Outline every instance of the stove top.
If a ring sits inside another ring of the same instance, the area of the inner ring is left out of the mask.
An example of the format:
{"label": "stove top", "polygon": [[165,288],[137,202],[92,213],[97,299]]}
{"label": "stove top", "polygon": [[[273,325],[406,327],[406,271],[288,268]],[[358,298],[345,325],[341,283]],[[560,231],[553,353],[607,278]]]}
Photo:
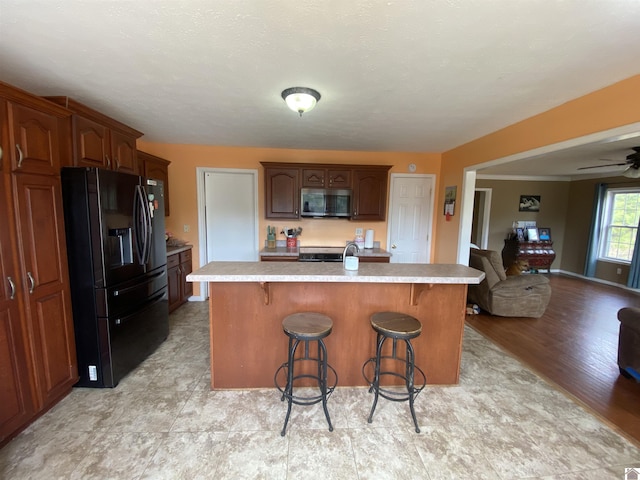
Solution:
{"label": "stove top", "polygon": [[326,253],[332,254],[337,253],[341,255],[344,251],[344,247],[330,247],[316,246],[318,247],[311,246],[305,247],[303,246],[299,248],[299,252],[307,254],[308,253],[312,254],[321,253],[325,254]]}
{"label": "stove top", "polygon": [[299,247],[299,261],[314,262],[341,262],[343,259],[343,255],[344,247]]}

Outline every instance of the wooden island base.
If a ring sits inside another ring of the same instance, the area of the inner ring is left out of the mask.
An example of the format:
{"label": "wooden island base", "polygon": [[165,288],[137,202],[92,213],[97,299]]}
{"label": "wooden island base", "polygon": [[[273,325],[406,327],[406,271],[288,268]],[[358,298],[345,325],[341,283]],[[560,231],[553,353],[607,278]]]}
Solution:
{"label": "wooden island base", "polygon": [[420,320],[423,326],[421,335],[412,341],[416,354],[416,364],[425,372],[428,384],[458,384],[467,290],[467,284],[374,283],[213,282],[209,284],[210,308],[211,389],[274,387],[273,375],[287,357],[288,340],[282,329],[282,320],[289,314],[306,311],[316,311],[327,315],[333,319],[333,331],[325,340],[329,362],[338,373],[338,386],[367,386],[362,374],[362,364],[375,353],[375,334],[370,325],[370,314],[381,311],[395,311],[411,315]]}

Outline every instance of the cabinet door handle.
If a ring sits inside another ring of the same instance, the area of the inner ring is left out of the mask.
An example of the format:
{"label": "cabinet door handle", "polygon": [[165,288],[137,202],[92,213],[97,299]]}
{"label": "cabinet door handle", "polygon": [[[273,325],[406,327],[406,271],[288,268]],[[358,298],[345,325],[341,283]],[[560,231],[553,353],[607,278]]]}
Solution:
{"label": "cabinet door handle", "polygon": [[29,281],[30,286],[29,287],[29,293],[32,294],[35,288],[35,281],[31,273],[32,272],[27,272],[27,276]]}
{"label": "cabinet door handle", "polygon": [[24,156],[21,148],[19,144],[16,144],[16,149],[18,153],[18,160],[17,167],[20,168],[24,159]]}
{"label": "cabinet door handle", "polygon": [[105,155],[105,158],[107,163],[107,167],[110,168],[111,166],[111,161],[109,155]]}
{"label": "cabinet door handle", "polygon": [[120,169],[120,164],[118,156],[115,156],[114,159],[116,165],[116,169]]}
{"label": "cabinet door handle", "polygon": [[13,300],[15,297],[16,289],[15,284],[13,280],[9,275],[7,278],[9,283],[10,289],[10,300]]}

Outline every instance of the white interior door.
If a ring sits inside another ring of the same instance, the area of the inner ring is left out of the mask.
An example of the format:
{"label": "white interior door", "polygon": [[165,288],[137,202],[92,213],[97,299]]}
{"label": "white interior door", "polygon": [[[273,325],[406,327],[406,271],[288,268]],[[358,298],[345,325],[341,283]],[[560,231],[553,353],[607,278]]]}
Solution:
{"label": "white interior door", "polygon": [[257,172],[253,170],[221,169],[211,169],[204,172],[205,208],[206,254],[207,262],[216,261],[258,261],[258,253],[257,180]]}
{"label": "white interior door", "polygon": [[387,244],[389,250],[392,254],[390,261],[394,263],[429,263],[430,259],[433,203],[433,188],[434,180],[433,175],[407,174],[391,174],[391,190],[390,195],[388,239]]}

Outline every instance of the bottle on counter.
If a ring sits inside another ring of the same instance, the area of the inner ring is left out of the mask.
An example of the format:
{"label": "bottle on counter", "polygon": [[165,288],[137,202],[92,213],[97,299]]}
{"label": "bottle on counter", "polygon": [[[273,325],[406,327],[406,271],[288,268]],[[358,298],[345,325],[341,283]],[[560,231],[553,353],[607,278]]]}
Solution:
{"label": "bottle on counter", "polygon": [[363,236],[361,235],[356,235],[354,241],[354,242],[360,250],[364,248],[365,241]]}

